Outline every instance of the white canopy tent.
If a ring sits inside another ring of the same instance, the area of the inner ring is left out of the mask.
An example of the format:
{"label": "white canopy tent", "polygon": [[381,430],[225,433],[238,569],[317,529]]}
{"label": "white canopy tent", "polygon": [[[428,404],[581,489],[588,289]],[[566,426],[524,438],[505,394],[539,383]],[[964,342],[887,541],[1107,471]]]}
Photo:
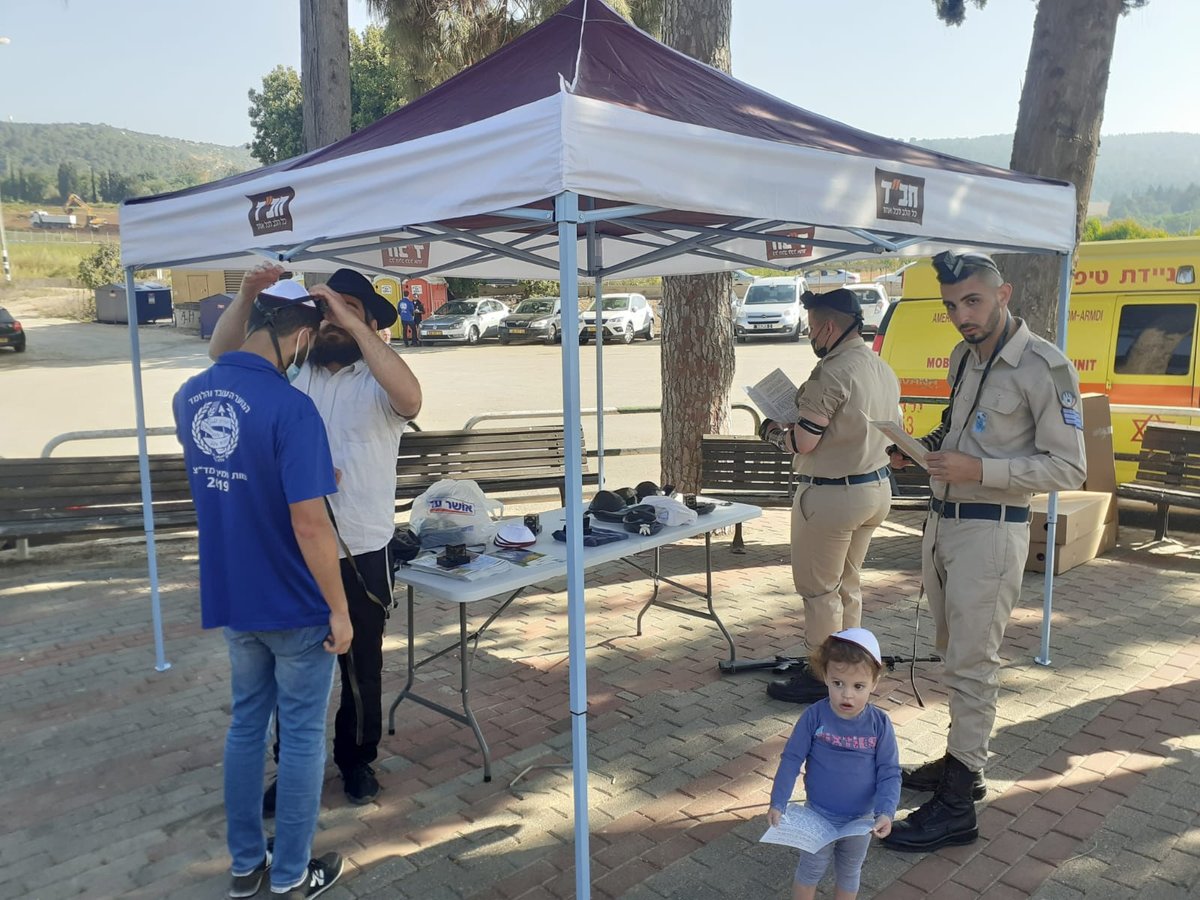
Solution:
{"label": "white canopy tent", "polygon": [[[134,269],[163,266],[248,267],[266,257],[303,272],[327,272],[342,266],[409,277],[559,278],[564,335],[578,330],[578,279],[604,277],[712,272],[761,265],[793,270],[831,260],[882,255],[924,256],[948,247],[1058,254],[1063,266],[1059,337],[1064,340],[1070,260],[1075,244],[1075,188],[971,162],[865,133],[801,110],[669,49],[625,22],[600,0],[575,0],[560,13],[482,62],[380,121],[333,145],[272,166],[172,194],[127,201],[121,211],[122,262],[131,285]],[[569,532],[567,591],[575,800],[577,897],[589,897],[584,586],[581,533]],[[568,521],[580,521],[582,501],[578,344],[565,339],[562,352]],[[129,315],[158,669],[167,669],[162,642],[136,320]],[[1043,658],[1048,659],[1048,627],[1053,564],[1047,564]]]}

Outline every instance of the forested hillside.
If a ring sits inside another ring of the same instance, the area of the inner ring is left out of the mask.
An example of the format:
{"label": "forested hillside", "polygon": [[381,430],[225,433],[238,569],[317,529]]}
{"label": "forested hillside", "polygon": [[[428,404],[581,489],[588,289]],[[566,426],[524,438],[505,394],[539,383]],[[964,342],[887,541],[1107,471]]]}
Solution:
{"label": "forested hillside", "polygon": [[178,189],[253,168],[257,165],[245,147],[227,147],[135,132],[98,124],[37,124],[0,122],[1,189],[5,198],[35,202],[60,198],[74,191],[89,200],[119,201],[131,196]]}
{"label": "forested hillside", "polygon": [[[1095,201],[1111,201],[1122,195],[1136,194],[1151,188],[1183,188],[1200,179],[1200,134],[1180,133],[1111,134],[1102,138],[1091,198]],[[944,153],[1006,168],[1010,160],[1013,136],[1008,134],[983,136],[974,138],[918,139],[912,142]]]}

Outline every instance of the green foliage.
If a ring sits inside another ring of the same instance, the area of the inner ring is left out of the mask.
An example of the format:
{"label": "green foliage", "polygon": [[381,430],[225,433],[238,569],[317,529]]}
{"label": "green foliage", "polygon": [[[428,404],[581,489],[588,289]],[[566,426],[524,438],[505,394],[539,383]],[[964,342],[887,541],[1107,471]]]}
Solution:
{"label": "green foliage", "polygon": [[392,58],[384,29],[380,26],[372,25],[364,29],[361,35],[352,30],[350,35],[351,101],[351,119],[352,131],[356,131],[384,117],[402,106],[407,101],[402,86],[406,79],[402,73],[408,67],[405,60]]}
{"label": "green foliage", "polygon": [[532,297],[558,296],[560,288],[557,280],[526,280],[518,283],[521,289],[521,299]]}
{"label": "green foliage", "polygon": [[18,283],[28,280],[41,279],[66,279],[77,280],[81,260],[95,248],[94,244],[80,242],[30,243],[9,243],[9,252],[14,280]]}
{"label": "green foliage", "polygon": [[124,275],[120,263],[120,250],[116,243],[100,245],[92,255],[81,260],[78,266],[78,279],[86,287],[94,289],[110,283],[123,283]]}
{"label": "green foliage", "polygon": [[[253,160],[246,148],[228,147],[134,132],[105,125],[85,124],[41,124],[0,122],[0,145],[5,151],[5,177],[0,187],[4,197],[38,203],[60,198],[60,174],[70,179],[69,170],[75,170],[73,191],[92,200],[118,201],[129,196],[184,188],[252,168]],[[96,195],[90,191],[95,174]]]}
{"label": "green foliage", "polygon": [[[367,0],[368,9],[386,22],[387,34],[395,56],[407,62],[407,70],[401,73],[405,95],[416,97],[478,62],[562,9],[569,0]],[[660,31],[663,0],[610,0],[610,5],[619,13],[654,35]]]}
{"label": "green foliage", "polygon": [[248,93],[250,102],[249,115],[255,136],[250,145],[251,154],[261,163],[266,165],[299,155],[303,151],[302,132],[302,92],[300,75],[293,68],[280,65],[270,71],[263,79],[261,92],[251,89]]}
{"label": "green foliage", "polygon": [[75,166],[67,160],[59,163],[57,175],[58,188],[60,201],[65,203],[68,197],[79,190],[79,177]]}
{"label": "green foliage", "polygon": [[1200,183],[1193,182],[1184,186],[1157,185],[1142,191],[1118,194],[1113,199],[1109,208],[1109,216],[1113,218],[1129,218],[1149,227],[1160,228],[1171,234],[1186,234],[1200,227]]}
{"label": "green foliage", "polygon": [[468,298],[478,296],[480,291],[486,282],[478,279],[458,278],[446,278],[449,299]]}
{"label": "green foliage", "polygon": [[1081,239],[1085,241],[1095,241],[1162,238],[1169,236],[1167,232],[1160,228],[1147,227],[1131,219],[1124,219],[1111,222],[1106,225],[1101,223],[1099,219],[1089,218],[1085,224],[1084,232]]}
{"label": "green foliage", "polygon": [[[293,68],[279,65],[264,77],[261,91],[249,90],[249,119],[256,135],[249,148],[256,159],[265,165],[296,156],[303,152],[303,106],[301,77]],[[360,34],[352,30],[349,35],[351,106],[351,127],[354,132],[395,111],[407,101],[403,91],[405,62],[393,61],[383,27],[369,26]]]}

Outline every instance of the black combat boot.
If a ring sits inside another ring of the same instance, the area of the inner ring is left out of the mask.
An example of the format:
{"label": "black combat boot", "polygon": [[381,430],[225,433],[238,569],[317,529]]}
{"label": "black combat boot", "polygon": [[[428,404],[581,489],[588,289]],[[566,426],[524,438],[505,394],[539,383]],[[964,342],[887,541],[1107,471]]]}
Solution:
{"label": "black combat boot", "polygon": [[787,702],[808,704],[816,702],[828,696],[828,688],[826,684],[814,676],[806,665],[798,674],[787,679],[774,681],[768,684],[767,693],[771,698]]}
{"label": "black combat boot", "polygon": [[[945,764],[944,758],[939,758],[914,768],[903,768],[902,773],[902,786],[915,791],[928,792],[936,790],[942,778]],[[973,773],[974,777],[972,784],[971,796],[974,801],[982,801],[988,793],[983,771]]]}
{"label": "black combat boot", "polygon": [[945,846],[969,844],[978,838],[975,810],[971,797],[975,775],[953,756],[947,753],[944,759],[942,778],[935,791],[933,797],[903,820],[896,822],[889,836],[882,840],[886,847],[903,852],[929,852]]}

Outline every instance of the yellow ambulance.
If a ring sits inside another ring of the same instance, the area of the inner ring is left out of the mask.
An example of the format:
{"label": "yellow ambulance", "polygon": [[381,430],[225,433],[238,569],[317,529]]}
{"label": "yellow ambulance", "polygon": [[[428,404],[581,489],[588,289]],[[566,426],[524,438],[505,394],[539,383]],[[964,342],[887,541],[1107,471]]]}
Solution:
{"label": "yellow ambulance", "polygon": [[[1200,423],[1200,378],[1197,374],[1197,326],[1200,291],[1195,272],[1200,262],[1200,236],[1178,238],[1098,242],[1080,244],[1069,305],[1067,353],[1079,371],[1082,393],[1106,393],[1112,406],[1117,482],[1132,480],[1144,430],[1150,422]],[[944,311],[932,266],[924,261],[905,270],[902,297],[885,315],[873,346],[900,377],[906,431],[921,436],[936,428],[948,394],[947,373],[950,351],[960,338]]]}

